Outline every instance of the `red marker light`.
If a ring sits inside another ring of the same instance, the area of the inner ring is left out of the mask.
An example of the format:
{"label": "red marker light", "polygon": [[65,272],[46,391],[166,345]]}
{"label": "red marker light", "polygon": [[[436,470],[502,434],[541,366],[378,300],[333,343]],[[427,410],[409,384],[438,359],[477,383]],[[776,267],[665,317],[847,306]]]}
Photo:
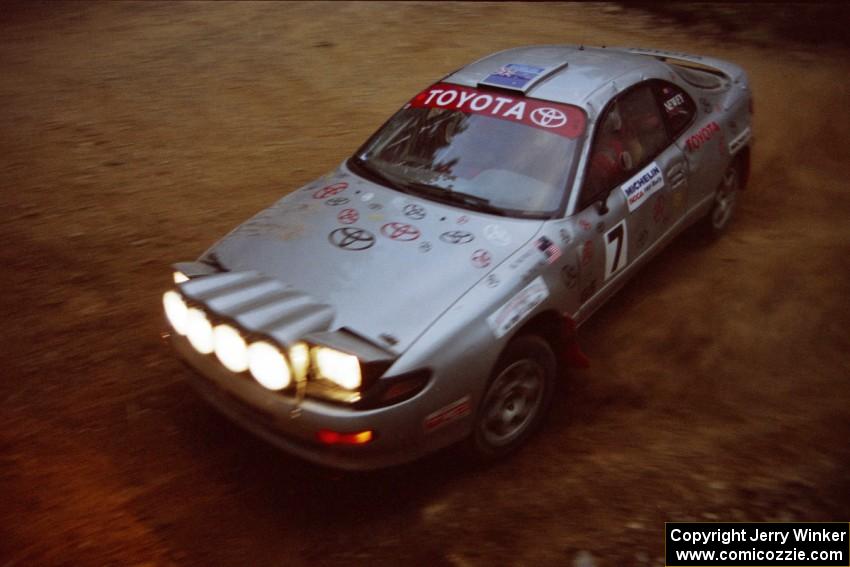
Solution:
{"label": "red marker light", "polygon": [[352,433],[343,433],[322,429],[317,432],[317,437],[320,442],[327,445],[362,445],[368,443],[375,438],[373,431],[368,430]]}

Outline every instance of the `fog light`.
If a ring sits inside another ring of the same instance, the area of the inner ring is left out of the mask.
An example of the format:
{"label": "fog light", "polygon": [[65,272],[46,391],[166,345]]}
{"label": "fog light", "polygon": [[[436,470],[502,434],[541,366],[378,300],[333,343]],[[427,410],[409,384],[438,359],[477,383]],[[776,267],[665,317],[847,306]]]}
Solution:
{"label": "fog light", "polygon": [[374,439],[374,432],[370,430],[366,430],[353,433],[342,433],[330,430],[322,429],[317,432],[317,438],[321,443],[329,445],[362,445],[368,443]]}
{"label": "fog light", "polygon": [[215,327],[213,331],[215,351],[217,357],[222,364],[229,370],[237,373],[242,372],[248,369],[248,363],[247,346],[245,341],[237,330],[228,325],[223,324]]}
{"label": "fog light", "polygon": [[205,313],[199,309],[195,308],[189,308],[187,315],[187,335],[190,342],[197,351],[203,354],[209,354],[213,352],[214,348],[213,332],[212,327]]}
{"label": "fog light", "polygon": [[167,319],[174,329],[180,335],[185,335],[187,327],[187,315],[188,313],[186,304],[178,293],[174,291],[166,291],[163,296],[163,305]]}
{"label": "fog light", "polygon": [[282,353],[273,345],[264,341],[260,341],[251,344],[247,349],[249,367],[251,374],[260,384],[268,389],[277,391],[285,388],[291,383],[291,373],[288,365]]}
{"label": "fog light", "polygon": [[361,386],[361,375],[359,362],[357,357],[336,350],[328,347],[314,347],[313,352],[314,360],[320,377],[331,381],[348,390],[355,390]]}

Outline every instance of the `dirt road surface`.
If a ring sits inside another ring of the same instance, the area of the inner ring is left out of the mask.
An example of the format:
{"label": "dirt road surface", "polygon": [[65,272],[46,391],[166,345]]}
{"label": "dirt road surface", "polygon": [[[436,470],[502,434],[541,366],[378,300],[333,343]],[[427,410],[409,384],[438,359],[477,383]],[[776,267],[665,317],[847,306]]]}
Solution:
{"label": "dirt road surface", "polygon": [[[760,42],[740,41],[670,25],[609,5],[164,3],[6,5],[0,11],[0,238],[2,335],[0,339],[0,565],[571,565],[581,556],[600,566],[663,565],[663,522],[687,520],[848,520],[850,509],[850,312],[849,63],[846,51],[788,44],[756,30]],[[170,262],[194,258],[220,235],[284,194],[331,170],[413,93],[462,64],[494,50],[531,43],[627,44],[703,53],[735,60],[750,72],[756,97],[753,181],[729,236],[710,247],[680,238],[581,331],[593,367],[572,373],[547,428],[512,460],[484,469],[459,464],[451,451],[409,466],[367,475],[342,474],[302,463],[251,437],[208,408],[185,382],[186,371],[160,343],[160,294],[168,285]]]}

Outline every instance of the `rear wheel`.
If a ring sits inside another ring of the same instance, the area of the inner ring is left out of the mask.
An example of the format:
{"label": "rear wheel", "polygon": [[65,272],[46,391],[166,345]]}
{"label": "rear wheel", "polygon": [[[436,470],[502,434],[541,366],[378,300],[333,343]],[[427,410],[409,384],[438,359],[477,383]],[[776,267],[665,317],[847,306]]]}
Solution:
{"label": "rear wheel", "polygon": [[469,449],[473,456],[481,460],[491,460],[507,455],[518,449],[541,424],[550,406],[554,384],[556,369],[555,357],[549,344],[540,337],[533,335],[523,335],[510,342],[503,352],[495,368],[485,394],[477,410],[473,432],[468,442]]}
{"label": "rear wheel", "polygon": [[713,205],[709,213],[703,222],[704,231],[710,238],[716,238],[725,232],[733,217],[741,184],[741,173],[739,163],[736,159],[725,171],[721,182],[716,191]]}

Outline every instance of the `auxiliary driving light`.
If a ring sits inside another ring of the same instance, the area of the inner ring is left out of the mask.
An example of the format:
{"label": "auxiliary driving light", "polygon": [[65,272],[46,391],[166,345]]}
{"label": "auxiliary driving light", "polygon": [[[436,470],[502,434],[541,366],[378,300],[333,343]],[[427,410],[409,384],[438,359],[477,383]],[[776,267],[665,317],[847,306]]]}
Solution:
{"label": "auxiliary driving light", "polygon": [[259,341],[251,344],[247,350],[249,368],[252,375],[261,385],[268,389],[276,391],[286,388],[291,383],[291,373],[288,365],[282,353],[273,345],[264,341]]}
{"label": "auxiliary driving light", "polygon": [[296,380],[304,380],[307,376],[309,369],[310,360],[309,359],[309,349],[306,343],[302,342],[297,342],[290,347],[288,353],[294,376]]}
{"label": "auxiliary driving light", "polygon": [[187,331],[187,319],[188,311],[185,303],[177,292],[173,291],[166,291],[163,296],[163,305],[167,319],[174,329],[180,335],[185,335]]}
{"label": "auxiliary driving light", "polygon": [[189,281],[189,278],[183,273],[179,271],[174,271],[173,274],[173,280],[175,284],[180,284]]}
{"label": "auxiliary driving light", "polygon": [[219,324],[213,330],[213,334],[215,353],[220,362],[229,370],[237,373],[242,372],[248,369],[248,361],[247,346],[245,341],[237,330],[230,326],[225,324]]}
{"label": "auxiliary driving light", "polygon": [[312,352],[317,370],[320,377],[331,381],[348,390],[355,390],[361,386],[361,378],[360,365],[357,357],[336,350],[328,347],[315,347]]}
{"label": "auxiliary driving light", "polygon": [[188,339],[194,348],[199,352],[203,354],[209,354],[213,352],[214,348],[213,329],[205,313],[201,310],[197,308],[189,308],[187,314],[187,322],[186,326]]}

